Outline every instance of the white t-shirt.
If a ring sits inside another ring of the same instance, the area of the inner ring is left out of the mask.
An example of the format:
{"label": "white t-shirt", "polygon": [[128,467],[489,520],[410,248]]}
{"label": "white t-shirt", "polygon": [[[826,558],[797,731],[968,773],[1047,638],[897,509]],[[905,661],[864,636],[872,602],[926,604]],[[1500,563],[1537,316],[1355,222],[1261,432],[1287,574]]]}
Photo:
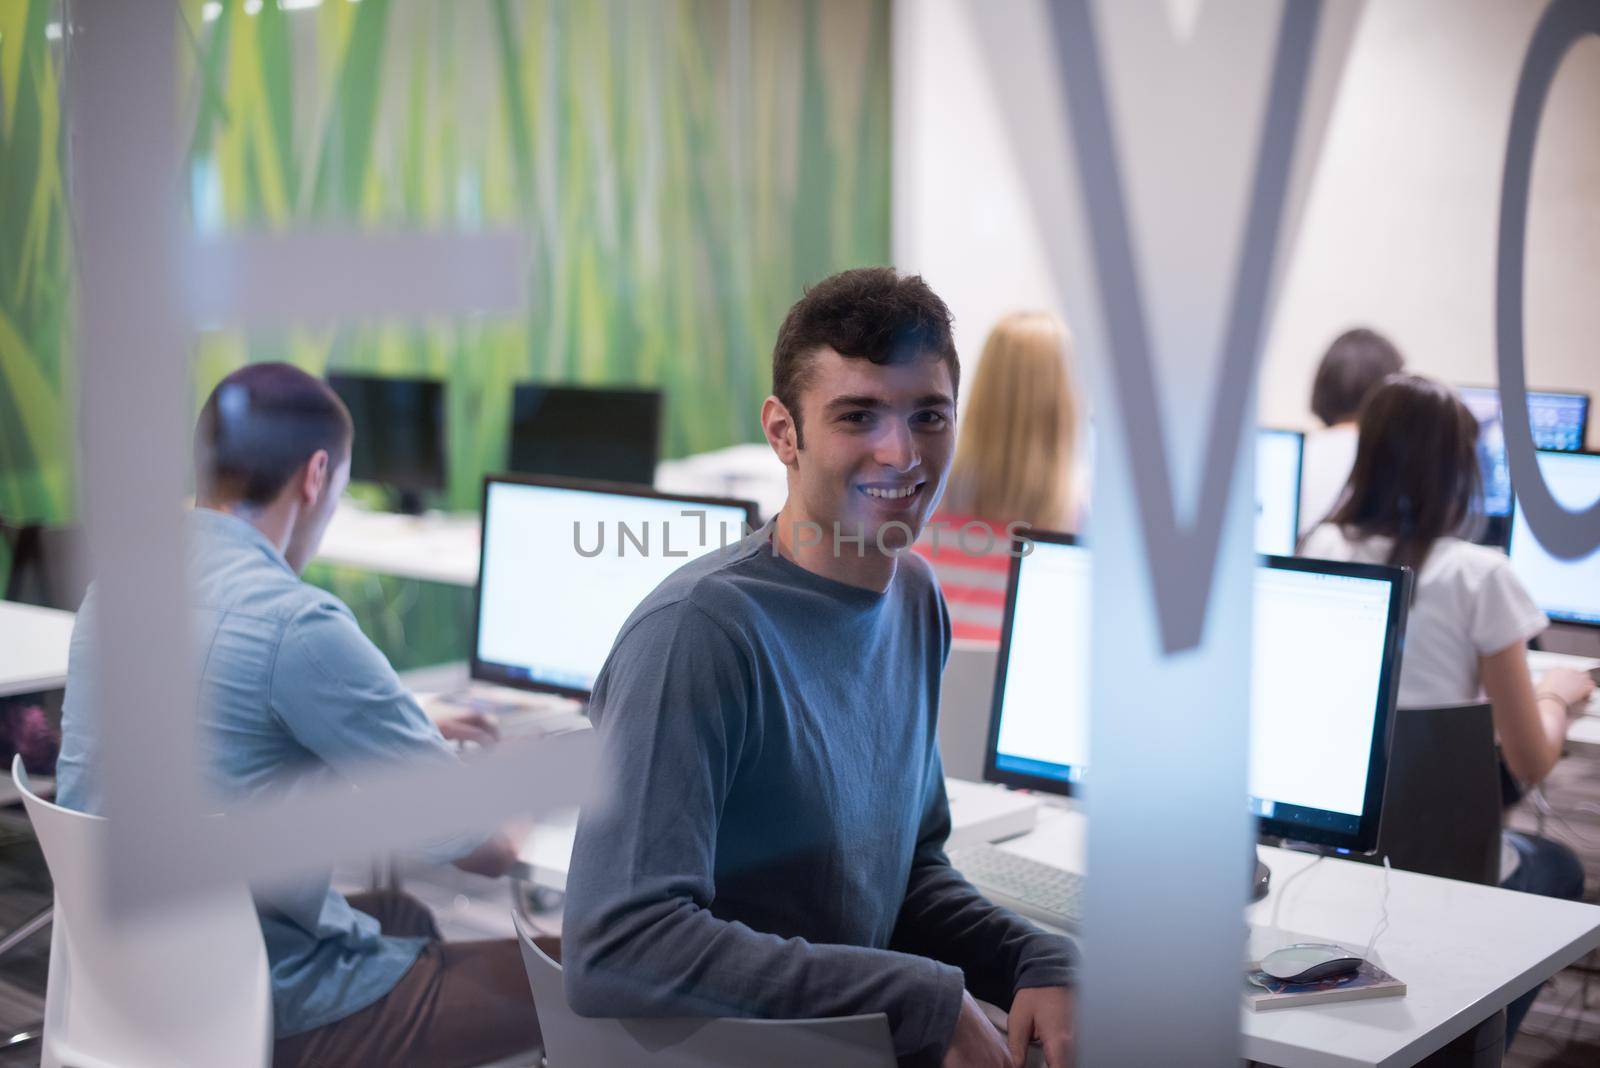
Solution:
{"label": "white t-shirt", "polygon": [[1354,424],[1343,424],[1309,432],[1305,436],[1302,463],[1300,505],[1300,534],[1304,533],[1321,522],[1332,510],[1351,472],[1357,450],[1358,430]]}
{"label": "white t-shirt", "polygon": [[[1481,701],[1480,658],[1525,641],[1544,631],[1550,622],[1516,578],[1504,553],[1449,536],[1436,541],[1418,574],[1406,629],[1398,701],[1400,707],[1432,707]],[[1307,537],[1301,556],[1368,563],[1385,563],[1391,540],[1382,536],[1350,541],[1338,527],[1322,523]]]}

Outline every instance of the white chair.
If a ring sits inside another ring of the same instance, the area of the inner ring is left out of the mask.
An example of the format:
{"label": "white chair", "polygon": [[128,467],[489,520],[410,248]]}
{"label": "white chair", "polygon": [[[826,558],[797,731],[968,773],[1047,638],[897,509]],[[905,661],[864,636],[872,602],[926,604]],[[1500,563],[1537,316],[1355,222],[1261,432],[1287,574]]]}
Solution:
{"label": "white chair", "polygon": [[42,849],[55,887],[55,910],[47,983],[42,1068],[136,1068],[270,1066],[273,1024],[268,966],[257,914],[244,885],[188,900],[161,914],[114,918],[102,905],[100,885],[108,841],[108,820],[65,809],[37,797],[19,759],[11,771]]}
{"label": "white chair", "polygon": [[894,1068],[895,1062],[886,1017],[883,1013],[841,1018],[802,1020],[768,1020],[717,1018],[600,1019],[580,1017],[567,1006],[560,964],[549,958],[533,941],[534,933],[521,915],[512,911],[543,1035],[549,1068],[730,1068],[761,1065],[765,1068]]}
{"label": "white chair", "polygon": [[954,639],[942,678],[937,735],[944,771],[947,776],[977,782],[982,782],[989,736],[989,723],[997,673],[998,649],[997,643],[970,639]]}

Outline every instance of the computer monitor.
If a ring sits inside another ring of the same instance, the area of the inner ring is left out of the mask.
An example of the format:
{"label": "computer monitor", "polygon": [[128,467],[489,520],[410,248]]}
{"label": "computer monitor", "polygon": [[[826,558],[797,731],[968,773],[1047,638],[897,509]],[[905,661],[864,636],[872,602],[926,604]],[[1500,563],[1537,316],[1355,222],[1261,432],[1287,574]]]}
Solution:
{"label": "computer monitor", "polygon": [[[1256,574],[1249,788],[1249,802],[1262,833],[1366,853],[1376,846],[1386,769],[1388,735],[1397,693],[1402,632],[1409,598],[1409,572],[1393,567],[1264,556]],[[1012,555],[985,766],[988,781],[1070,795],[1082,787],[1089,774],[1091,550],[1068,536],[1038,532],[1029,536],[1030,552]]]}
{"label": "computer monitor", "polygon": [[[1540,608],[1556,622],[1600,627],[1600,549],[1579,560],[1560,560],[1546,551],[1530,528],[1520,507],[1514,514],[1508,550],[1513,570]],[[1600,453],[1580,453],[1545,450],[1536,454],[1540,469],[1554,498],[1568,509],[1584,509],[1600,499]]]}
{"label": "computer monitor", "polygon": [[755,522],[755,506],[748,501],[658,493],[647,488],[552,478],[491,476],[484,483],[481,559],[470,670],[473,678],[518,688],[586,698],[621,627],[636,606],[668,575],[694,558],[739,540]]}
{"label": "computer monitor", "polygon": [[1304,436],[1301,431],[1261,427],[1257,433],[1256,480],[1256,518],[1255,545],[1257,552],[1289,556],[1294,553],[1299,531],[1300,492]]}
{"label": "computer monitor", "polygon": [[[1483,475],[1484,513],[1492,518],[1509,516],[1512,510],[1512,486],[1505,451],[1499,389],[1492,387],[1463,386],[1458,389],[1463,401],[1479,422],[1478,455]],[[1569,391],[1529,391],[1527,395],[1534,445],[1540,449],[1575,451],[1583,449],[1586,436],[1589,402],[1588,393]]]}
{"label": "computer monitor", "polygon": [[525,382],[514,389],[508,466],[513,472],[644,485],[652,485],[659,456],[663,398],[660,390],[615,388],[604,389]]}
{"label": "computer monitor", "polygon": [[395,495],[398,510],[415,513],[422,510],[424,493],[442,491],[446,484],[445,437],[445,385],[435,379],[386,377],[348,373],[329,374],[326,379],[348,408],[354,424],[351,465],[351,480],[379,483]]}

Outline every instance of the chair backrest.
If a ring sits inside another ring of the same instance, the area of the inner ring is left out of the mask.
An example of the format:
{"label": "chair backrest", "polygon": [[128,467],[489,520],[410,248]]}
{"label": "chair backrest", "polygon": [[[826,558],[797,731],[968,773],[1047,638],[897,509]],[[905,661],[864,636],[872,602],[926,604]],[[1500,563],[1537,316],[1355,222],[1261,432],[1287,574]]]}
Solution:
{"label": "chair backrest", "polygon": [[1490,705],[1484,703],[1443,707],[1398,709],[1394,718],[1390,758],[1376,860],[1387,854],[1394,868],[1493,886],[1499,882],[1500,835],[1502,818],[1501,789]]}
{"label": "chair backrest", "polygon": [[242,884],[214,894],[189,898],[165,913],[127,917],[107,912],[103,882],[110,821],[60,807],[37,797],[19,757],[11,772],[46,860],[56,890],[47,991],[43,1065],[47,1068],[112,1064],[125,1068],[152,1066],[270,1065],[274,1025],[268,967],[259,921],[249,892]]}
{"label": "chair backrest", "polygon": [[995,643],[969,639],[958,639],[953,642],[941,683],[938,729],[938,744],[945,774],[959,779],[982,781],[997,667],[998,647]]}
{"label": "chair backrest", "polygon": [[533,933],[515,909],[513,914],[543,1036],[547,1061],[551,1068],[612,1068],[619,1065],[641,1068],[741,1068],[757,1064],[770,1068],[810,1068],[822,1064],[835,1068],[892,1068],[896,1065],[885,1014],[814,1020],[766,1020],[715,1018],[604,1019],[580,1017],[569,1008],[565,997],[561,965],[545,954],[534,942]]}

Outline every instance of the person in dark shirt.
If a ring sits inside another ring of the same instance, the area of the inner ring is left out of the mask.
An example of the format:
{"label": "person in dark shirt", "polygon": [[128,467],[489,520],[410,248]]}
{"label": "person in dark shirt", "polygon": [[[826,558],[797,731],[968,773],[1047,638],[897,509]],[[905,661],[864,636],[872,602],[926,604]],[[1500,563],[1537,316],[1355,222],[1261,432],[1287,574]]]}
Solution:
{"label": "person in dark shirt", "polygon": [[[884,1012],[902,1064],[1002,1066],[1020,1063],[1031,1039],[1041,1042],[1050,1068],[1067,1068],[1073,1036],[1072,945],[989,903],[951,867],[942,849],[951,825],[935,734],[939,684],[950,643],[950,619],[927,562],[907,551],[940,497],[951,458],[958,368],[946,307],[921,279],[874,267],[844,272],[815,286],[788,312],[773,357],[774,394],[761,409],[765,435],[788,470],[788,498],[777,518],[735,545],[707,554],[668,577],[625,622],[597,682],[591,705],[606,774],[604,795],[583,808],[570,869],[563,946],[567,996],[575,1012],[598,1016],[729,1016],[800,1018]],[[1009,1049],[973,996],[1009,1009]]]}

